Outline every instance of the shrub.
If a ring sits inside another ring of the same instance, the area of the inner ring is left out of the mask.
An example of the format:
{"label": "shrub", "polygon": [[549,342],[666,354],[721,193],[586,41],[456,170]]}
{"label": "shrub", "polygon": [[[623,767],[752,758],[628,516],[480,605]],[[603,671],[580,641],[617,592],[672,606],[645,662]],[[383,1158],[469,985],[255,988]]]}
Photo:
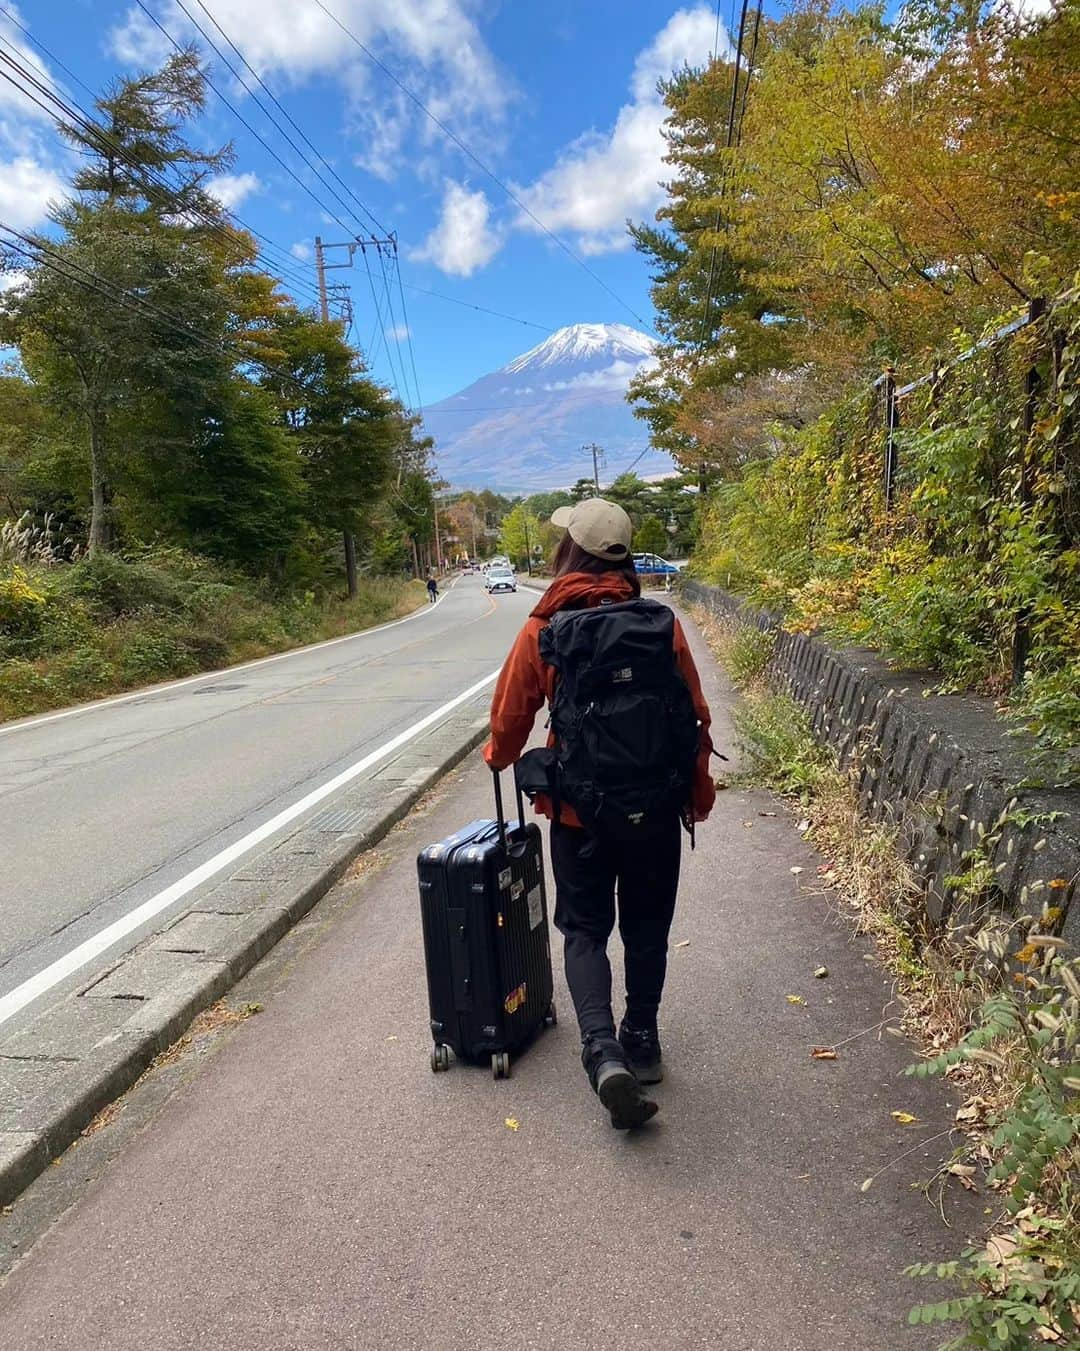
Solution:
{"label": "shrub", "polygon": [[830,765],[828,752],[813,740],[808,714],[788,696],[752,692],[735,711],[733,716],[745,776],[754,782],[784,794],[803,796],[814,788]]}
{"label": "shrub", "polygon": [[725,663],[734,684],[742,690],[748,689],[762,676],[773,653],[775,642],[774,634],[748,625],[740,625],[732,636],[726,652]]}
{"label": "shrub", "polygon": [[164,569],[148,561],[129,561],[112,554],[100,554],[79,561],[62,575],[62,590],[68,595],[82,598],[100,619],[108,621],[150,610],[175,613],[186,611],[191,588]]}
{"label": "shrub", "polygon": [[179,635],[162,626],[128,628],[119,644],[116,669],[125,684],[137,685],[170,677],[190,674],[198,670],[198,663],[190,649]]}
{"label": "shrub", "polygon": [[6,576],[0,576],[0,635],[21,636],[35,632],[39,627],[47,601],[45,595],[34,587],[24,569],[15,565]]}
{"label": "shrub", "polygon": [[0,664],[0,717],[11,718],[23,716],[51,706],[54,696],[54,686],[50,679],[29,662],[20,660],[11,660]]}

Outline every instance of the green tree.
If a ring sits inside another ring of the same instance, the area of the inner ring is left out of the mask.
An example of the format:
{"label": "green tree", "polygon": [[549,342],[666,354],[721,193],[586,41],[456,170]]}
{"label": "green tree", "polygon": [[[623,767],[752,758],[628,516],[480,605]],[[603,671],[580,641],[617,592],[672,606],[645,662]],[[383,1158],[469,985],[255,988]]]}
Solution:
{"label": "green tree", "polygon": [[663,555],[668,545],[668,538],[662,521],[656,516],[648,516],[642,522],[636,531],[634,537],[634,549],[639,552],[645,552]]}
{"label": "green tree", "polygon": [[540,521],[528,511],[524,503],[519,501],[511,510],[502,522],[499,539],[500,549],[516,566],[531,568],[534,548],[541,544],[541,528]]}
{"label": "green tree", "polygon": [[366,531],[390,481],[395,453],[403,448],[412,433],[397,402],[366,373],[358,352],[347,344],[337,323],[324,323],[290,306],[278,314],[276,338],[284,358],[265,378],[283,405],[286,422],[295,443],[305,484],[308,515],[316,525],[342,535],[349,597],[358,593],[356,538]]}
{"label": "green tree", "polygon": [[286,556],[296,538],[305,503],[300,467],[273,401],[265,391],[230,381],[223,389],[210,416],[205,419],[190,454],[191,477],[182,508],[185,531],[195,548],[257,572],[269,568],[280,576]]}
{"label": "green tree", "polygon": [[[202,189],[202,182],[229,162],[229,151],[201,152],[185,144],[181,126],[203,110],[203,86],[193,52],[172,59],[157,75],[122,81],[97,103],[104,130],[68,128],[67,135],[88,160],[75,177],[77,196],[52,212],[62,238],[36,238],[37,259],[27,267],[27,284],[9,291],[0,303],[0,340],[18,345],[25,367],[44,399],[59,409],[78,410],[87,433],[90,511],[88,545],[91,554],[111,546],[116,535],[115,496],[133,448],[116,430],[138,412],[155,406],[186,407],[200,404],[219,384],[229,364],[222,341],[227,320],[219,263],[209,239],[220,226],[220,210]],[[152,176],[166,167],[180,178],[168,189]]]}

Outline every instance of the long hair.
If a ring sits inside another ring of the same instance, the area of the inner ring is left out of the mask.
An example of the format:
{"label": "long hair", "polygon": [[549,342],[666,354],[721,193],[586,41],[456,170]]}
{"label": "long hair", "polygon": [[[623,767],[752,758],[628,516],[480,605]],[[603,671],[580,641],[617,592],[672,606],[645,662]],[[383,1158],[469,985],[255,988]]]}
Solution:
{"label": "long hair", "polygon": [[633,559],[629,552],[623,560],[606,560],[589,553],[574,541],[567,530],[557,547],[553,559],[553,573],[556,578],[569,573],[582,573],[599,576],[614,573],[624,576],[631,585],[635,595],[641,595],[640,580]]}

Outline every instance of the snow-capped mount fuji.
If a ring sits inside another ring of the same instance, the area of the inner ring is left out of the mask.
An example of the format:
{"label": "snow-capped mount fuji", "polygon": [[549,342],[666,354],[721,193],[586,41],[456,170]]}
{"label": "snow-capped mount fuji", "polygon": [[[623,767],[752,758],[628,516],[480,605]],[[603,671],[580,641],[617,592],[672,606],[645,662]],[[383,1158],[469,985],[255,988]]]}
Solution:
{"label": "snow-capped mount fuji", "polygon": [[631,377],[654,362],[652,339],[626,325],[583,323],[564,327],[494,372],[426,410],[426,428],[435,438],[439,471],[454,487],[491,488],[506,492],[533,491],[565,486],[591,473],[591,457],[582,453],[583,444],[595,442],[607,452],[606,475],[610,480],[636,460],[637,473],[658,473],[671,469],[670,457],[647,448],[647,426],[634,416],[624,397]]}
{"label": "snow-capped mount fuji", "polygon": [[578,363],[607,358],[618,358],[640,360],[651,356],[653,343],[645,334],[621,324],[577,324],[558,330],[549,338],[507,364],[502,370],[508,374],[516,374],[531,369],[540,369],[564,363]]}

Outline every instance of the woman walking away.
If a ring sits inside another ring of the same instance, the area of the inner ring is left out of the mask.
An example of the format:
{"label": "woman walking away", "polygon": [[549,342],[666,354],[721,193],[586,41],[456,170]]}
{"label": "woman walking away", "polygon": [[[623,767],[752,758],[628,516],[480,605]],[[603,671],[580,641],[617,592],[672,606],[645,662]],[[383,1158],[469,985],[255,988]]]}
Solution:
{"label": "woman walking away", "polygon": [[434,576],[429,572],[426,583],[429,599],[429,603],[433,604],[436,602],[438,591],[438,585]]}
{"label": "woman walking away", "polygon": [[[709,768],[711,716],[683,632],[669,607],[642,597],[630,549],[631,520],[618,505],[596,497],[557,511],[551,521],[567,529],[554,558],[555,578],[517,638],[497,682],[491,710],[491,736],[483,755],[493,770],[514,764],[523,789],[551,821],[551,856],[556,885],[555,925],[565,938],[565,973],[580,1024],[583,1068],[617,1129],[640,1126],[658,1111],[641,1087],[662,1080],[661,1051],[657,1025],[680,867],[681,830],[707,818],[716,795]],[[616,919],[616,895],[626,983],[626,1012],[616,1033],[607,945]],[[545,700],[552,711],[548,748],[521,754]]]}

